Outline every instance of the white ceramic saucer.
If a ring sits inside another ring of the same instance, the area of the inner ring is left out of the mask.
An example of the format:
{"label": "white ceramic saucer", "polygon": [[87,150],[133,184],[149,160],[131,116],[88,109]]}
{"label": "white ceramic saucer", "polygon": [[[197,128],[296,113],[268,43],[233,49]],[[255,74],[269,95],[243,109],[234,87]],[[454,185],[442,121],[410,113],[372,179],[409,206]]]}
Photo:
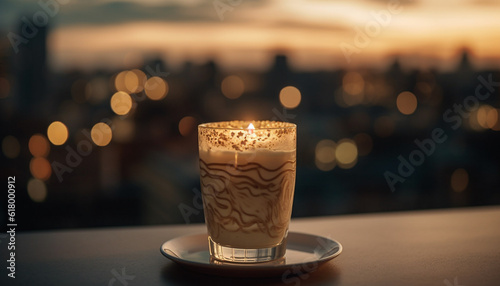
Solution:
{"label": "white ceramic saucer", "polygon": [[264,277],[280,275],[290,275],[315,271],[321,265],[339,255],[342,251],[342,245],[338,242],[332,239],[314,235],[294,232],[289,232],[287,240],[287,250],[284,258],[276,261],[262,263],[242,264],[230,263],[215,261],[211,259],[208,249],[208,238],[206,233],[179,237],[175,238],[164,243],[161,247],[161,253],[168,258],[181,265],[196,271],[208,274],[225,276],[256,277]]}

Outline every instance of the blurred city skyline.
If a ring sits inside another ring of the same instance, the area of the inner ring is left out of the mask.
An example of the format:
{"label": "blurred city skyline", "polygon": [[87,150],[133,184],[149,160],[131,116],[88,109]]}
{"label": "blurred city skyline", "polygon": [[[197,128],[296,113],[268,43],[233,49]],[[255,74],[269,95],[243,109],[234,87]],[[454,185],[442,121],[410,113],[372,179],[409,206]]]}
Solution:
{"label": "blurred city skyline", "polygon": [[500,42],[496,40],[498,33],[497,15],[500,10],[500,3],[495,1],[431,1],[427,0],[395,1],[360,0],[354,1],[274,1],[270,0],[238,1],[179,1],[175,0],[121,1],[106,0],[80,1],[47,0],[44,7],[36,1],[4,1],[0,14],[0,29],[18,34],[21,16],[33,23],[37,12],[46,10],[49,20],[49,32],[47,42],[49,67],[54,70],[83,69],[87,70],[124,68],[142,65],[145,60],[142,56],[154,54],[166,60],[171,69],[180,69],[186,60],[199,64],[213,59],[224,69],[253,69],[262,71],[268,69],[275,53],[287,53],[291,67],[300,70],[315,70],[368,67],[385,68],[398,57],[403,68],[435,68],[441,70],[454,70],[457,57],[466,47],[473,56],[474,65],[480,68],[500,67]]}
{"label": "blurred city skyline", "polygon": [[[500,140],[500,67],[493,15],[500,4],[473,1],[439,2],[419,1],[407,2],[401,11],[389,1],[182,1],[146,2],[53,0],[8,2],[0,3],[0,31],[6,32],[0,41],[0,168],[4,174],[16,175],[20,218],[26,230],[116,225],[203,222],[203,213],[197,209],[187,220],[180,207],[191,205],[199,187],[199,180],[196,126],[200,123],[236,119],[290,121],[298,125],[297,176],[293,217],[352,213],[499,204]],[[429,138],[437,127],[446,131],[447,140],[435,148],[435,154],[424,157],[420,167],[405,179],[388,182],[386,172],[398,173],[403,160],[411,160],[418,140]],[[477,86],[486,80],[490,82],[488,98],[472,105]],[[466,103],[471,106],[462,118],[447,113]],[[449,123],[459,118],[461,127],[455,130]]]}

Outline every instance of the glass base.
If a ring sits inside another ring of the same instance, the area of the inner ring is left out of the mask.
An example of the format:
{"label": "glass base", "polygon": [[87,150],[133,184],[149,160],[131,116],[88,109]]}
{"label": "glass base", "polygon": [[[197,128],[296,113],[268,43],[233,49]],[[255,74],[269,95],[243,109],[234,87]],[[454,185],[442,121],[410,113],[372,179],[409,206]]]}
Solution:
{"label": "glass base", "polygon": [[215,259],[222,261],[228,262],[239,263],[253,263],[266,262],[276,260],[281,258],[285,255],[286,249],[286,238],[278,245],[273,247],[267,248],[248,249],[238,248],[234,248],[221,245],[211,239],[210,235],[208,238],[210,255]]}

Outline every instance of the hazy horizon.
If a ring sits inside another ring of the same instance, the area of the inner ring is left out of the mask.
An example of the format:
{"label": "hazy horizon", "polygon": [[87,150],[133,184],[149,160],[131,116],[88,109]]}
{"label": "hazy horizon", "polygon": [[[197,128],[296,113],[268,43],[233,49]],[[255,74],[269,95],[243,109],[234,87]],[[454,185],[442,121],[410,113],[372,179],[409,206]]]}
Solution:
{"label": "hazy horizon", "polygon": [[463,48],[470,50],[472,63],[478,68],[500,67],[500,41],[494,40],[499,37],[497,16],[500,11],[500,3],[493,1],[477,1],[469,0],[436,2],[430,0],[398,1],[365,0],[345,1],[286,1],[268,0],[216,1],[138,0],[48,1],[58,6],[43,9],[35,0],[15,1],[9,0],[4,2],[1,15],[0,27],[9,32],[19,33],[18,28],[22,14],[31,22],[38,11],[46,11],[50,16],[50,28],[47,42],[50,66],[57,70],[76,68],[88,70],[98,68],[117,69],[140,64],[144,56],[160,56],[174,69],[179,68],[186,61],[201,63],[211,59],[216,60],[224,69],[237,69],[241,68],[263,70],[269,66],[276,51],[288,55],[291,67],[303,70],[319,70],[341,68],[350,69],[362,67],[383,68],[392,62],[396,56],[400,58],[402,66],[412,68],[434,68],[440,70],[452,70],[457,64]]}

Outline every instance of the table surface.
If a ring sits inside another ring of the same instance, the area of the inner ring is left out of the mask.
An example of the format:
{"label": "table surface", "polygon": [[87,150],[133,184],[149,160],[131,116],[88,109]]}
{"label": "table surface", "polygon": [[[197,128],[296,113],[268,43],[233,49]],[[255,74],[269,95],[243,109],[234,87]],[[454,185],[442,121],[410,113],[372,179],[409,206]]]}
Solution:
{"label": "table surface", "polygon": [[228,278],[196,273],[177,265],[163,256],[159,250],[163,242],[178,236],[205,232],[205,225],[172,225],[153,227],[137,227],[16,233],[16,279],[7,278],[6,266],[7,244],[4,236],[0,242],[1,266],[0,285],[217,285],[441,285],[451,286],[486,285],[500,285],[500,206],[490,207],[339,216],[293,219],[290,227],[291,231],[309,233],[333,238],[341,242],[344,248],[342,254],[309,274],[283,281],[281,277],[269,278]]}

